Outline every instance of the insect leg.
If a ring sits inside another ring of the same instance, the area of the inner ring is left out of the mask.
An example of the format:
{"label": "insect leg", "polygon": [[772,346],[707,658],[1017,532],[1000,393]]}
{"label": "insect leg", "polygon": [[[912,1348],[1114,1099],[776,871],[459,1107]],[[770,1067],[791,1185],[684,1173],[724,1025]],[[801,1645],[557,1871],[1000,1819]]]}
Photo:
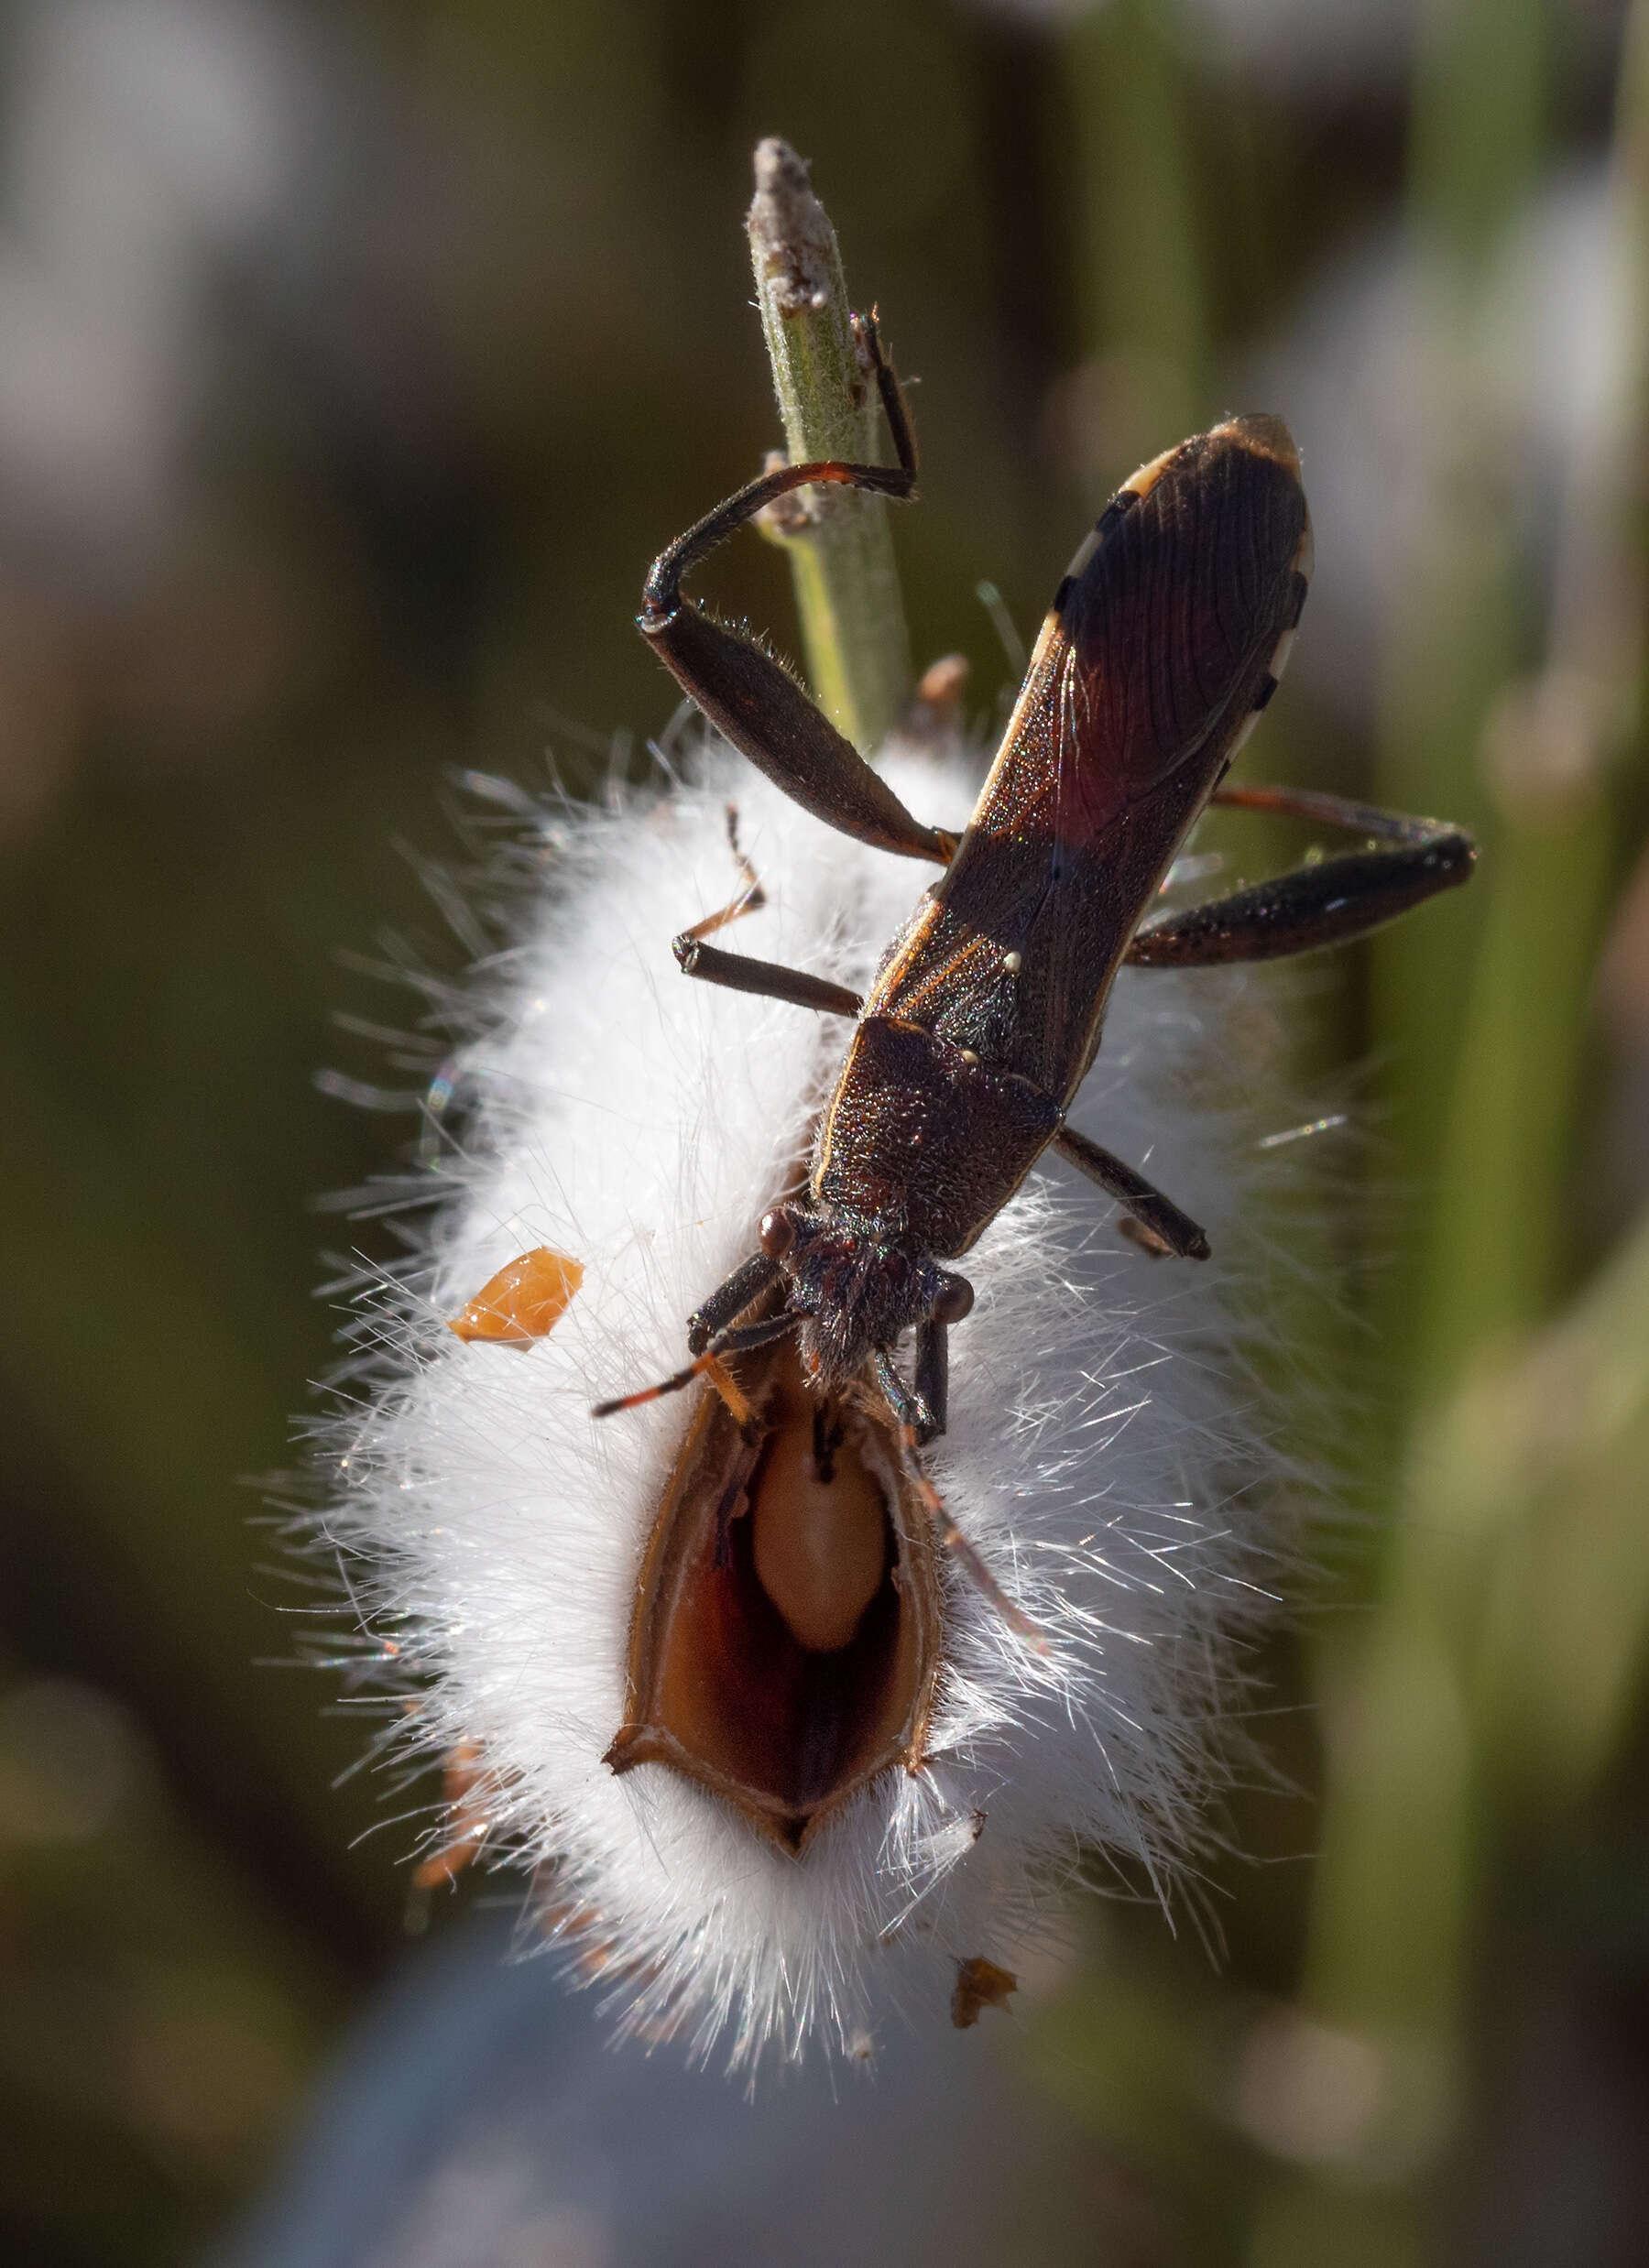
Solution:
{"label": "insect leg", "polygon": [[704,942],[710,935],[764,906],[768,902],[758,875],[738,845],[737,808],[729,803],[726,812],[729,846],[742,875],[743,887],[732,900],[679,934],[672,942],[672,950],[683,974],[731,989],[780,999],[823,1012],[857,1016],[862,1004],[859,996],[830,981],[752,957],[729,954]]}
{"label": "insect leg", "polygon": [[687,1319],[688,1347],[694,1356],[701,1354],[715,1336],[733,1323],[773,1281],[780,1271],[778,1262],[760,1250],[745,1260]]}
{"label": "insect leg", "polygon": [[1132,1214],[1123,1212],[1115,1224],[1118,1234],[1153,1259],[1174,1256],[1174,1248],[1161,1237]]}
{"label": "insect leg", "polygon": [[731,533],[781,496],[810,485],[844,485],[906,500],[914,495],[916,463],[913,439],[896,375],[882,355],[874,319],[855,318],[857,335],[879,388],[901,463],[894,467],[824,461],[780,468],[748,485],[685,532],[655,561],[646,581],[639,627],[663,661],[711,724],[796,802],[838,830],[874,846],[947,865],[957,837],[918,823],[852,746],[820,712],[797,680],[749,638],[683,601],[681,584],[686,573]]}
{"label": "insect leg", "polygon": [[1208,1258],[1210,1248],[1204,1230],[1146,1179],[1112,1154],[1066,1126],[1053,1137],[1052,1147],[1124,1206],[1156,1238],[1176,1256],[1199,1259]]}
{"label": "insect leg", "polygon": [[714,1336],[695,1360],[664,1379],[628,1396],[605,1401],[592,1407],[591,1416],[600,1419],[636,1408],[688,1387],[697,1377],[715,1372],[722,1357],[753,1350],[795,1328],[799,1317],[788,1311],[756,1323],[724,1330]]}
{"label": "insect leg", "polygon": [[879,1350],[874,1358],[878,1380],[897,1423],[917,1442],[924,1442],[942,1429],[922,1393],[907,1385],[889,1353]]}
{"label": "insect leg", "polygon": [[687,933],[674,940],[672,949],[684,975],[737,991],[778,999],[824,1013],[857,1017],[862,1006],[861,997],[847,988],[810,974],[746,955],[728,953],[699,942]]}
{"label": "insect leg", "polygon": [[941,1545],[954,1554],[968,1577],[1006,1623],[1039,1653],[1048,1652],[1047,1641],[1035,1622],[1008,1598],[977,1551],[952,1519],[941,1495],[917,1462],[915,1428],[908,1422],[900,1419],[900,1437],[906,1472],[930,1517]]}
{"label": "insect leg", "polygon": [[683,947],[691,942],[702,940],[766,905],[766,894],[752,865],[739,846],[737,806],[730,802],[726,808],[726,822],[729,849],[741,876],[742,887],[726,905],[705,916],[684,932],[675,940],[673,949],[680,960]]}
{"label": "insect leg", "polygon": [[1374,837],[1393,846],[1327,858],[1228,897],[1164,918],[1137,932],[1124,957],[1130,965],[1189,966],[1272,958],[1321,947],[1371,932],[1440,890],[1465,883],[1477,856],[1471,835],[1447,823],[1394,813],[1324,793],[1261,787],[1226,787],[1216,791],[1212,801],[1236,808],[1273,812]]}
{"label": "insect leg", "polygon": [[915,1374],[916,1398],[929,1412],[930,1427],[926,1433],[918,1427],[919,1445],[946,1431],[948,1410],[948,1325],[932,1316],[923,1319],[917,1327]]}

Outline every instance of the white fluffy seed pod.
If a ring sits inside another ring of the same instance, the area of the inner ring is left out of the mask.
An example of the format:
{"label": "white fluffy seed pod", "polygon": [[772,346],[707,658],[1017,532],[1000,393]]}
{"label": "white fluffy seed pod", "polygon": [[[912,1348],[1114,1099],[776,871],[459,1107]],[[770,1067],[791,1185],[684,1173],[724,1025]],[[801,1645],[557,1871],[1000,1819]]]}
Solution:
{"label": "white fluffy seed pod", "polygon": [[[955,1962],[981,1955],[1008,1967],[1057,1917],[1061,1887],[1098,1859],[1165,1892],[1206,1834],[1203,1807],[1229,1766],[1239,1649],[1274,1589],[1277,1457],[1236,1289],[1255,1266],[1241,1218],[1264,1161],[1244,1090],[1270,1084],[1272,1019],[1242,985],[1218,975],[1124,972],[1075,1123],[1149,1172],[1211,1232],[1213,1261],[1155,1260],[1116,1237],[1114,1208],[1052,1156],[967,1256],[977,1305],[951,1336],[950,1431],[923,1456],[955,1519],[1046,1643],[1033,1652],[954,1563],[942,1565],[943,1657],[921,1770],[887,1769],[794,1854],[759,1834],[731,1804],[661,1762],[616,1775],[603,1759],[626,1715],[628,1633],[642,1559],[699,1387],[598,1423],[589,1406],[678,1367],[687,1315],[751,1249],[761,1212],[790,1186],[851,1028],[840,1020],[684,980],[669,940],[735,890],[724,816],[729,799],[770,902],[724,942],[861,987],[928,878],[922,868],[834,834],[725,755],[707,757],[694,785],[583,813],[558,803],[528,829],[547,880],[519,910],[515,945],[476,976],[475,1029],[449,1070],[474,1101],[447,1203],[412,1270],[365,1288],[367,1347],[325,1453],[341,1488],[323,1521],[385,1684],[419,1692],[398,1707],[388,1750],[467,1760],[456,1834],[535,1873],[534,1940],[563,1943],[606,1980],[624,2025],[750,2062],[769,2046],[796,2055],[813,2034],[858,2053],[893,1997],[947,2001]],[[459,1343],[443,1326],[505,1262],[539,1245],[582,1262],[583,1285],[554,1329],[525,1350]],[[922,817],[959,828],[977,782],[966,762],[906,752],[884,769]]]}

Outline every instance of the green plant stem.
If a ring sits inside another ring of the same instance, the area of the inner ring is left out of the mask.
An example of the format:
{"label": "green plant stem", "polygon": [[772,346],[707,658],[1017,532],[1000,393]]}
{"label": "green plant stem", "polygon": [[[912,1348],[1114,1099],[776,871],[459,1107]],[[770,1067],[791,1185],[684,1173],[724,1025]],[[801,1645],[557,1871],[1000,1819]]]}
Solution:
{"label": "green plant stem", "polygon": [[1630,467],[1639,463],[1645,430],[1644,262],[1649,224],[1649,12],[1640,4],[1631,16],[1620,78],[1608,231],[1612,353],[1601,407],[1579,445],[1560,525],[1550,637],[1542,672],[1501,698],[1481,747],[1492,812],[1480,939],[1439,1158],[1439,1206],[1420,1317],[1419,1345],[1430,1375],[1445,1382],[1460,1374],[1480,1346],[1538,1321],[1578,1240],[1565,1179],[1580,1093],[1593,967],[1618,856],[1618,782],[1630,763],[1641,764],[1644,570]]}
{"label": "green plant stem", "polygon": [[1106,395],[1118,448],[1130,463],[1193,428],[1207,407],[1212,358],[1185,73],[1174,0],[1117,0],[1079,16],[1067,37],[1066,61],[1076,129],[1082,268],[1079,295],[1085,345],[1111,374]]}
{"label": "green plant stem", "polygon": [[[755,152],[756,193],[748,222],[758,300],[791,462],[882,460],[885,451],[879,399],[860,364],[849,320],[850,304],[834,230],[809,181],[807,168],[786,143],[770,137]],[[796,510],[770,516],[762,528],[791,554],[807,671],[814,692],[837,727],[864,753],[874,752],[897,721],[911,692],[910,649],[885,499],[842,487],[807,491]]]}
{"label": "green plant stem", "polygon": [[[1414,390],[1425,408],[1410,439],[1430,503],[1390,627],[1378,777],[1380,800],[1397,808],[1444,813],[1478,830],[1485,852],[1479,880],[1452,902],[1377,938],[1371,951],[1371,1042],[1392,1070],[1389,1172],[1422,1228],[1389,1271],[1376,1322],[1381,1345],[1392,1352],[1397,1414],[1445,1395],[1469,1347],[1447,1313],[1449,1292],[1438,1271],[1444,1217],[1460,1192],[1443,1171],[1468,1020],[1483,999],[1479,949],[1507,873],[1501,819],[1480,763],[1487,725],[1505,688],[1525,660],[1526,595],[1518,572],[1513,469],[1521,464],[1518,411],[1508,395],[1502,341],[1505,249],[1538,175],[1545,138],[1551,0],[1427,0],[1416,64],[1410,173],[1411,256],[1427,360]],[[1392,1477],[1401,1429],[1390,1427],[1371,1461],[1377,1478]],[[1512,1326],[1532,1319],[1525,1308],[1507,1315]]]}
{"label": "green plant stem", "polygon": [[[1550,1298],[1566,1234],[1565,1189],[1595,946],[1615,863],[1615,780],[1628,757],[1642,764],[1644,557],[1622,468],[1638,463],[1645,424],[1644,273],[1649,136],[1649,0],[1634,0],[1622,69],[1609,223],[1619,329],[1611,390],[1567,497],[1545,664],[1534,679],[1505,684],[1512,598],[1507,546],[1480,521],[1455,540],[1482,572],[1459,583],[1425,634],[1421,686],[1445,702],[1457,738],[1435,796],[1392,788],[1402,744],[1388,748],[1387,796],[1478,815],[1446,797],[1477,789],[1487,823],[1475,954],[1445,990],[1436,983],[1446,941],[1393,937],[1375,966],[1387,993],[1382,1025],[1403,1080],[1451,1067],[1425,1150],[1409,1134],[1406,1156],[1439,1182],[1433,1226],[1402,1317],[1386,1313],[1406,1358],[1417,1423],[1399,1465],[1381,1595],[1361,1643],[1324,1649],[1325,1719],[1330,1766],[1306,1992],[1316,2019],[1356,2036],[1379,2074],[1347,2185],[1302,2176],[1280,2188],[1252,2257],[1272,2268],[1319,2258],[1413,2260],[1427,2255],[1427,2177],[1454,2142],[1453,2096],[1463,2077],[1469,1954],[1491,1854],[1512,1823],[1548,1823],[1581,1794],[1607,1759],[1642,1668],[1649,1604],[1641,1563],[1641,1470],[1649,1420],[1649,1228],[1642,1228],[1561,1325],[1528,1337]],[[1491,173],[1509,205],[1528,177],[1505,148],[1533,132],[1534,74],[1505,64],[1496,82],[1516,114],[1480,167],[1464,151],[1447,168],[1434,147],[1427,212],[1464,277],[1490,235],[1483,182]],[[1431,42],[1432,68],[1459,70],[1498,38],[1535,38],[1536,0],[1501,12],[1460,0],[1455,47]]]}

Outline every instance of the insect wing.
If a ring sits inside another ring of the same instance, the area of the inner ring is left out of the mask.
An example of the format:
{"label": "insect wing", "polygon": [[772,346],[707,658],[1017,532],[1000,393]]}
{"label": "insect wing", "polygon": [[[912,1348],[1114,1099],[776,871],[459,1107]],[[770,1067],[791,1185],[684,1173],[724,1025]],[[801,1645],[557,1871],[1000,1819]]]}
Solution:
{"label": "insect wing", "polygon": [[1136,474],[1108,507],[1061,584],[996,760],[957,855],[888,958],[871,1004],[879,1012],[923,1025],[1064,1103],[1091,1061],[1107,992],[1129,940],[1178,847],[1273,688],[1304,601],[1310,531],[1294,446],[1279,420],[1248,417],[1189,441]]}

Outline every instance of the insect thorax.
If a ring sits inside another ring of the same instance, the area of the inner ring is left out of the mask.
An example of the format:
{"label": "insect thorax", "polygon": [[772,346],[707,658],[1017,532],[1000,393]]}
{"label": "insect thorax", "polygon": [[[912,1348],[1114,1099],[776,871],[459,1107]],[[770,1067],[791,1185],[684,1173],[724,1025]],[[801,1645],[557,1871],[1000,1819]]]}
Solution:
{"label": "insect thorax", "polygon": [[950,1259],[964,1253],[1015,1190],[1059,1125],[1058,1106],[1024,1079],[996,1070],[951,1040],[914,1023],[870,1014],[861,1020],[822,1124],[811,1188],[818,1209],[926,1259]]}

